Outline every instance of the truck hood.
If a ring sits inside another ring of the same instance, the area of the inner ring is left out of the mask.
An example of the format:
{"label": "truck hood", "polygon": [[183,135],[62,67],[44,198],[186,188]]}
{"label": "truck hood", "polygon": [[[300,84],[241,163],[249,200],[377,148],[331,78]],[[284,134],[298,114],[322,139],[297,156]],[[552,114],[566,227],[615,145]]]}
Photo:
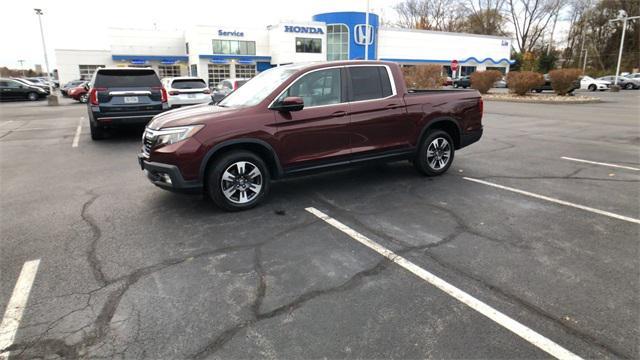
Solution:
{"label": "truck hood", "polygon": [[233,108],[229,108],[206,104],[192,106],[171,110],[155,116],[147,126],[149,128],[153,130],[158,130],[164,128],[202,124],[215,119],[224,117],[233,113],[238,110]]}

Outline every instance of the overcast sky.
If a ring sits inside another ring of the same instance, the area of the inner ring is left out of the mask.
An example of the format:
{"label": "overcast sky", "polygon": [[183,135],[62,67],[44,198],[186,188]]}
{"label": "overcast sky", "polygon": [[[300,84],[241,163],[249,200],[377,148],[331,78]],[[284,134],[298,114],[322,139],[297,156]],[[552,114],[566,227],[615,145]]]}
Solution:
{"label": "overcast sky", "polygon": [[[0,33],[2,37],[0,44],[0,66],[19,68],[18,59],[25,60],[25,68],[32,68],[35,63],[45,65],[37,18],[32,9],[41,7],[45,13],[43,17],[50,67],[55,70],[55,58],[53,49],[59,48],[72,49],[108,49],[107,27],[143,28],[168,28],[182,30],[194,24],[208,25],[265,26],[283,20],[309,21],[315,13],[338,11],[365,11],[367,0],[280,0],[204,1],[200,0],[165,2],[111,0],[99,3],[56,0],[27,0],[13,1],[3,1],[2,8],[3,17],[0,23]],[[370,0],[371,11],[376,13],[387,21],[395,21],[397,17],[392,7],[401,0]]]}

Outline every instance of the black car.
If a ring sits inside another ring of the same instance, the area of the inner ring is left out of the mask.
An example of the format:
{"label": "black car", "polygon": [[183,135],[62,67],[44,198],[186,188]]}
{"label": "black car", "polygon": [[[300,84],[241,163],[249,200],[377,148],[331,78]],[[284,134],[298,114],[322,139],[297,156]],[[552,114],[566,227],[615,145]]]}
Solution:
{"label": "black car", "polygon": [[[551,84],[551,80],[548,74],[543,75],[545,83],[541,86],[540,86],[531,90],[540,93],[543,91],[554,91],[554,90]],[[580,87],[580,82],[574,82],[576,81],[572,82],[572,89],[571,89],[566,93],[570,94],[574,92],[574,90],[579,89]]]}
{"label": "black car", "polygon": [[11,78],[11,79],[19,82],[28,86],[37,87],[42,89],[46,91],[48,95],[50,93],[50,89],[49,86],[34,82],[27,79],[21,78]]}
{"label": "black car", "polygon": [[103,139],[107,130],[114,127],[130,125],[144,126],[154,116],[168,109],[167,94],[154,70],[147,68],[100,68],[94,74],[89,86],[89,94],[88,111],[91,135],[93,140]]}
{"label": "black car", "polygon": [[471,86],[471,77],[469,76],[464,76],[462,77],[456,78],[453,82],[453,87],[456,88],[463,87],[461,88],[466,88]]}
{"label": "black car", "polygon": [[2,78],[0,81],[0,100],[28,100],[33,101],[41,99],[47,96],[47,91],[39,87],[33,86],[20,82],[15,79],[10,79]]}

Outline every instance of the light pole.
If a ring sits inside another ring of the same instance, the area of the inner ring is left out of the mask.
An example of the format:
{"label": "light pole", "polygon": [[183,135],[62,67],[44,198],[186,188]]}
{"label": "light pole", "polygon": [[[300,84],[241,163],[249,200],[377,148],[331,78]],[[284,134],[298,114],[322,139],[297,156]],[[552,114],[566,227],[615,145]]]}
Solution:
{"label": "light pole", "polygon": [[57,96],[53,92],[53,83],[51,78],[45,41],[44,33],[42,23],[41,17],[43,13],[42,9],[34,8],[35,13],[38,17],[40,28],[42,43],[44,55],[45,64],[47,75],[47,77],[49,84],[50,93],[48,97],[47,96],[49,105],[58,105]]}
{"label": "light pole", "polygon": [[22,76],[25,77],[25,72],[23,64],[24,64],[25,60],[21,59],[16,61],[20,64],[21,73],[22,71]]}
{"label": "light pole", "polygon": [[617,18],[609,20],[609,22],[623,21],[623,29],[622,33],[618,59],[617,64],[616,74],[614,83],[617,87],[619,74],[620,72],[621,58],[623,50],[625,33],[626,33],[627,21],[636,19],[640,18],[640,16],[628,17],[626,12],[623,10],[619,10]]}
{"label": "light pole", "polygon": [[368,61],[369,49],[369,0],[367,0],[366,4],[365,23],[365,54],[364,59]]}
{"label": "light pole", "polygon": [[583,74],[585,73],[586,69],[587,60],[588,56],[588,48],[585,48],[584,51],[584,55],[583,70]]}

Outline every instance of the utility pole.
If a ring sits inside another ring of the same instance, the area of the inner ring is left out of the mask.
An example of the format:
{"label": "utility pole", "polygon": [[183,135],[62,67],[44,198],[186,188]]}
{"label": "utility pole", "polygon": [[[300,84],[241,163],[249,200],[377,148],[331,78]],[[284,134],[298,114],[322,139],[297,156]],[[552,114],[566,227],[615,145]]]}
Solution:
{"label": "utility pole", "polygon": [[583,70],[583,74],[585,73],[586,69],[587,60],[588,56],[588,48],[585,48],[584,51],[584,57]]}
{"label": "utility pole", "polygon": [[35,13],[38,17],[40,28],[42,43],[44,55],[45,64],[47,75],[47,77],[49,84],[50,93],[48,97],[48,101],[49,105],[58,105],[58,101],[57,97],[53,92],[53,83],[51,77],[46,47],[44,34],[41,17],[43,13],[42,9],[34,8]]}
{"label": "utility pole", "polygon": [[369,40],[370,42],[369,35],[369,0],[367,0],[366,4],[365,23],[365,55],[364,59],[368,61],[369,49]]}
{"label": "utility pole", "polygon": [[25,72],[23,64],[24,64],[25,60],[21,59],[16,61],[20,64],[21,73],[22,71],[22,76],[25,77]]}
{"label": "utility pole", "polygon": [[624,41],[626,30],[628,20],[640,19],[640,16],[628,17],[626,12],[623,10],[619,10],[617,18],[609,20],[610,23],[618,21],[622,21],[623,25],[623,29],[621,39],[618,58],[615,78],[614,85],[617,85],[620,71],[621,59],[623,51]]}

